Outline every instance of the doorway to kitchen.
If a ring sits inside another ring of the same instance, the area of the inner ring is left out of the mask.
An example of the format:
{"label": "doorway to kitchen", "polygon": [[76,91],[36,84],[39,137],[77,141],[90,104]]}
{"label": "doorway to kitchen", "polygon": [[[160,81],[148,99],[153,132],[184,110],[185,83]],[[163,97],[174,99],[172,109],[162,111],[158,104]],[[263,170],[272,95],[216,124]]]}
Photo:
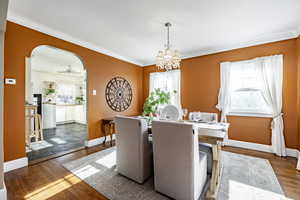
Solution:
{"label": "doorway to kitchen", "polygon": [[56,157],[84,148],[87,137],[87,95],[86,91],[87,83],[87,73],[81,60],[78,56],[71,52],[45,45],[37,46],[33,51],[30,58],[26,58],[26,67],[25,116],[26,151],[29,162],[34,163]]}

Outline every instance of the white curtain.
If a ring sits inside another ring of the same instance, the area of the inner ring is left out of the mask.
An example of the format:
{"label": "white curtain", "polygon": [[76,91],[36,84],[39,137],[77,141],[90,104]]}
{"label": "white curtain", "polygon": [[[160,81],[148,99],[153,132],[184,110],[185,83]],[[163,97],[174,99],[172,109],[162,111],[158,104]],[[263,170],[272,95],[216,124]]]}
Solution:
{"label": "white curtain", "polygon": [[149,94],[158,88],[166,92],[170,92],[171,94],[171,98],[170,100],[173,105],[177,106],[180,111],[181,109],[181,97],[180,93],[181,81],[181,75],[180,70],[173,70],[171,71],[150,73],[150,79]]}
{"label": "white curtain", "polygon": [[272,130],[272,148],[274,153],[279,156],[286,156],[286,152],[284,134],[283,132],[284,128],[282,108],[282,95],[283,73],[283,55],[274,55],[276,56],[271,56],[259,58],[255,59],[255,63],[261,71],[261,76],[263,83],[263,94],[268,104],[271,105],[273,118],[271,126]]}
{"label": "white curtain", "polygon": [[221,122],[227,122],[226,115],[228,115],[228,114],[230,107],[230,81],[230,69],[231,63],[229,62],[222,62],[220,68],[221,66],[221,71],[220,75],[221,85],[219,92],[217,108],[221,111]]}
{"label": "white curtain", "polygon": [[232,83],[234,79],[233,74],[233,70],[240,66],[245,62],[251,63],[251,64],[256,70],[258,80],[261,84],[261,88],[263,96],[267,104],[270,106],[273,119],[271,124],[272,134],[272,149],[275,154],[279,156],[286,156],[286,152],[284,136],[283,130],[284,130],[283,118],[282,109],[282,93],[283,71],[283,55],[276,55],[274,56],[270,56],[258,58],[252,60],[239,62],[225,62],[221,63],[221,87],[219,92],[218,103],[216,107],[222,112],[221,117],[221,121],[226,123],[226,117],[230,110],[230,97],[234,87]]}

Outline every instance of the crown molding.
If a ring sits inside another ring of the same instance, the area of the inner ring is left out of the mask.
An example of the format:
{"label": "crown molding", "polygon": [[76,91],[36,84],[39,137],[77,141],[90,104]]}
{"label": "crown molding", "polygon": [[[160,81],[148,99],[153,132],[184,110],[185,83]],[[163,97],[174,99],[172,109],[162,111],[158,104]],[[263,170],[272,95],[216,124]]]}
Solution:
{"label": "crown molding", "polygon": [[33,21],[29,19],[16,14],[10,11],[9,11],[7,16],[7,20],[26,27],[40,32],[49,35],[75,44],[106,55],[137,65],[141,67],[143,66],[143,63],[141,63],[131,58],[125,57],[113,52],[86,41],[77,38],[59,31],[45,26],[39,23]]}
{"label": "crown molding", "polygon": [[[9,11],[8,14],[8,20],[20,25],[24,26],[29,28],[49,35],[78,45],[95,51],[118,59],[143,67],[156,64],[154,62],[141,62],[131,58],[125,57],[110,51],[97,45],[91,43],[71,36],[62,32],[56,30],[45,26],[39,23],[38,23]],[[261,35],[256,38],[244,42],[242,41],[232,45],[224,46],[218,46],[211,48],[206,49],[202,49],[182,54],[182,59],[186,59],[201,56],[237,49],[259,45],[279,41],[295,38],[300,35],[300,26],[295,29],[283,32],[267,34]]]}
{"label": "crown molding", "polygon": [[[231,45],[221,47],[217,47],[206,49],[202,49],[197,51],[193,51],[188,53],[183,53],[182,55],[182,59],[186,59],[201,56],[217,53],[233,50],[248,47],[265,44],[273,42],[281,41],[291,39],[298,37],[299,37],[300,33],[300,25],[299,27],[293,30],[288,31],[284,32],[275,33],[262,35],[255,38],[251,40],[245,42],[241,42]],[[155,65],[154,64],[156,63],[150,62],[143,66]]]}

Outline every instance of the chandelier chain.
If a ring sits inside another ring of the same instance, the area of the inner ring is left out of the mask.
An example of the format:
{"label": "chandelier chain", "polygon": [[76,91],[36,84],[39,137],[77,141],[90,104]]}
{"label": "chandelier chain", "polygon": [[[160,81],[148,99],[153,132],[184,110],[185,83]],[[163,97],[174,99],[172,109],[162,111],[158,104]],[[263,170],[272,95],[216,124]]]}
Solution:
{"label": "chandelier chain", "polygon": [[170,49],[170,43],[169,34],[169,30],[170,24],[169,26],[167,22],[166,27],[167,25],[167,49]]}

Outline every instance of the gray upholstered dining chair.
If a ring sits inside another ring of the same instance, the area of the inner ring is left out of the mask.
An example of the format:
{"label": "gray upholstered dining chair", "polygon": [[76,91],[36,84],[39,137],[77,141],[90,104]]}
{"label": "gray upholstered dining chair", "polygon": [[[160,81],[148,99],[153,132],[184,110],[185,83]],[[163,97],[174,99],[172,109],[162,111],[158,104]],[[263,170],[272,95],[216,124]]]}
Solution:
{"label": "gray upholstered dining chair", "polygon": [[153,169],[152,147],[148,139],[148,128],[147,123],[145,119],[129,117],[118,116],[115,117],[116,133],[116,154],[117,158],[116,162],[117,168],[118,173],[119,173],[139,183],[143,183],[152,173]]}
{"label": "gray upholstered dining chair", "polygon": [[153,148],[154,166],[154,180],[155,190],[175,199],[184,200],[197,200],[201,194],[205,184],[207,176],[207,161],[206,154],[202,152],[199,152],[197,131],[193,131],[193,126],[190,124],[162,121],[153,121],[152,124]]}
{"label": "gray upholstered dining chair", "polygon": [[208,122],[216,122],[214,123],[218,122],[218,115],[219,114],[215,113],[201,112],[201,120]]}
{"label": "gray upholstered dining chair", "polygon": [[218,121],[218,114],[216,113],[200,112],[190,112],[189,116],[189,120],[193,121],[197,121],[199,120],[203,122],[212,122],[217,123]]}

